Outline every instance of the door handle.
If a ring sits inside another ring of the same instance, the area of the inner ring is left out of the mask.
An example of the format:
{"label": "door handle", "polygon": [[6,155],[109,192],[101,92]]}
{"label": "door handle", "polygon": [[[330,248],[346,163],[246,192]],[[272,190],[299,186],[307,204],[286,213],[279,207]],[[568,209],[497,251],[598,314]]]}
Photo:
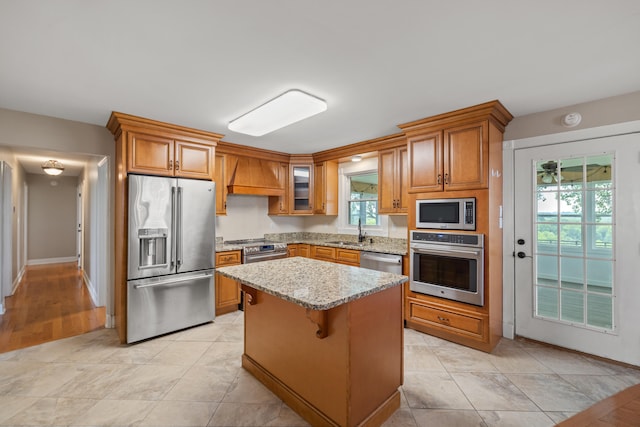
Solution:
{"label": "door handle", "polygon": [[526,257],[527,256],[525,252],[520,251],[520,252],[517,253],[517,257],[522,259]]}

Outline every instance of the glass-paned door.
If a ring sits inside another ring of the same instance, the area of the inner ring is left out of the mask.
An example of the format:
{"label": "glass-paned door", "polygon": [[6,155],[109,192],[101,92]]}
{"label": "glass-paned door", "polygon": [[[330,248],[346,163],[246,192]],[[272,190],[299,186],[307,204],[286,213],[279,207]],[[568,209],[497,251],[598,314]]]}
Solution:
{"label": "glass-paned door", "polygon": [[564,322],[583,327],[610,330],[614,330],[613,311],[614,281],[613,274],[613,220],[614,216],[612,172],[614,168],[612,152],[597,155],[561,158],[546,158],[535,161],[535,188],[534,221],[535,257],[534,286],[535,315],[542,318]]}
{"label": "glass-paned door", "polygon": [[505,244],[512,245],[514,257],[514,326],[516,335],[640,366],[640,343],[638,336],[640,289],[640,203],[640,133],[620,135],[534,147],[514,149],[514,240]]}

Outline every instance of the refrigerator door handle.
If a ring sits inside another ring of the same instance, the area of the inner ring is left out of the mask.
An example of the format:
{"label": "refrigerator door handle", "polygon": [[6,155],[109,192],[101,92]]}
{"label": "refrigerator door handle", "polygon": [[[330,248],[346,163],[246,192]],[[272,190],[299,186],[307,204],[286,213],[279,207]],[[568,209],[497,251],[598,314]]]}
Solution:
{"label": "refrigerator door handle", "polygon": [[177,259],[177,265],[178,269],[182,264],[183,262],[182,245],[182,219],[183,189],[180,185],[177,188],[177,216],[176,237]]}
{"label": "refrigerator door handle", "polygon": [[173,269],[176,264],[176,252],[175,248],[176,232],[176,188],[172,186],[171,189],[171,234],[173,238],[174,242],[172,242],[170,250],[171,254],[170,263],[170,268]]}
{"label": "refrigerator door handle", "polygon": [[134,289],[140,289],[153,287],[164,286],[169,286],[189,281],[192,281],[209,278],[213,277],[213,274],[209,273],[211,274],[206,274],[194,276],[190,276],[185,278],[165,280],[146,284],[134,285]]}

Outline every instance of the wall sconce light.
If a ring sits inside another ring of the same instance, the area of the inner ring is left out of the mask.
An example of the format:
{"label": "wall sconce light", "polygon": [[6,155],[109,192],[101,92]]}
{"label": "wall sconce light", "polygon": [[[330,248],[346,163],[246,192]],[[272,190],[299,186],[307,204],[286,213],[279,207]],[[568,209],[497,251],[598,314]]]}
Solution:
{"label": "wall sconce light", "polygon": [[64,167],[63,164],[56,160],[48,160],[48,161],[41,165],[43,170],[46,174],[54,176],[59,175],[64,171]]}

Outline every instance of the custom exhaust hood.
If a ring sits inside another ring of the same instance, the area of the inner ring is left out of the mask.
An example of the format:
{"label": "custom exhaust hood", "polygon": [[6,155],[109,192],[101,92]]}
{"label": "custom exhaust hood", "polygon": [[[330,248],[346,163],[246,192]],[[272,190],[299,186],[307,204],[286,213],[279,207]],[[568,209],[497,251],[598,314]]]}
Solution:
{"label": "custom exhaust hood", "polygon": [[268,196],[282,196],[286,193],[284,186],[280,181],[278,176],[279,166],[278,162],[271,161],[252,157],[238,156],[228,156],[227,162],[227,169],[229,172],[229,177],[227,189],[229,194],[259,195]]}

